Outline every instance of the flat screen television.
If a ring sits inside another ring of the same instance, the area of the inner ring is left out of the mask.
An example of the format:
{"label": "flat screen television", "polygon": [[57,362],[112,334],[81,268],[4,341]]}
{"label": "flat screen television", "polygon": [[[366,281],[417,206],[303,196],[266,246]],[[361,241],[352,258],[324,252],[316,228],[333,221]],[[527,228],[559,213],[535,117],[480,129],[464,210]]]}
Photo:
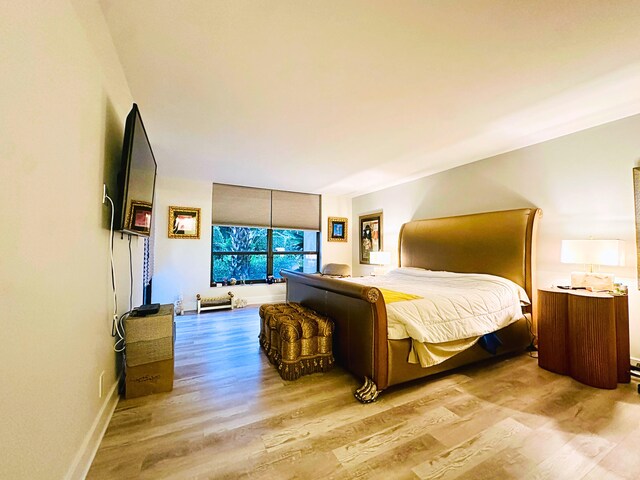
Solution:
{"label": "flat screen television", "polygon": [[149,236],[151,232],[151,221],[152,217],[157,166],[149,140],[137,105],[135,103],[127,117],[125,127],[120,171],[118,175],[118,196],[115,228],[126,233],[142,236]]}

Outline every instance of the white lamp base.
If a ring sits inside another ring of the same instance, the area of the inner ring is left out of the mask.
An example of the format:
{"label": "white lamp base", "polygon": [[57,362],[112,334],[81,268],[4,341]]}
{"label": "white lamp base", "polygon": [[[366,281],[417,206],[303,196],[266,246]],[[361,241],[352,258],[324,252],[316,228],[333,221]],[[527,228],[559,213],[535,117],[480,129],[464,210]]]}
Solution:
{"label": "white lamp base", "polygon": [[571,284],[572,288],[581,287],[585,288],[589,287],[595,290],[602,290],[613,291],[614,275],[607,273],[574,272],[571,272]]}
{"label": "white lamp base", "polygon": [[376,266],[373,270],[372,274],[370,275],[375,276],[381,276],[386,274],[387,272],[387,268],[380,266]]}

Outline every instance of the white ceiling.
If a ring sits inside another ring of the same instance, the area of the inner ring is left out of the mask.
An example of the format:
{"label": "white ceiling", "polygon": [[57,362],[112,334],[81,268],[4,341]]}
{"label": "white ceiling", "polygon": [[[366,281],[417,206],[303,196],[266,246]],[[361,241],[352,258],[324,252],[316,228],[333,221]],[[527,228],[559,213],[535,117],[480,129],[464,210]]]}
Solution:
{"label": "white ceiling", "polygon": [[205,179],[218,182],[332,194],[357,195],[640,112],[640,1],[568,0],[223,0],[101,0],[101,5],[135,101],[139,104],[158,163],[160,174]]}

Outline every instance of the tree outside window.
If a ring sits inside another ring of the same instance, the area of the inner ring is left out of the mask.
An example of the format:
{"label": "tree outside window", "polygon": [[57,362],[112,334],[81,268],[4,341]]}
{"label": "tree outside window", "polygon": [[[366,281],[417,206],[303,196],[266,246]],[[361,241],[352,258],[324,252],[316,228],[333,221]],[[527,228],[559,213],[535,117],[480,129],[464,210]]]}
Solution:
{"label": "tree outside window", "polygon": [[280,270],[290,270],[308,273],[318,272],[318,258],[319,232],[313,231],[243,227],[215,225],[212,228],[212,256],[211,285],[233,279],[241,283],[265,282],[268,275],[280,279]]}

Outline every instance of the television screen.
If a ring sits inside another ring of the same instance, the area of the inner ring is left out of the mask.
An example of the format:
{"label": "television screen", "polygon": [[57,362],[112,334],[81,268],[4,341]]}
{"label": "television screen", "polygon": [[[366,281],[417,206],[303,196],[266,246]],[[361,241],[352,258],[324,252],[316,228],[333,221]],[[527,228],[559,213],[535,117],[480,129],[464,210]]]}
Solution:
{"label": "television screen", "polygon": [[153,208],[155,182],[157,166],[138,107],[134,102],[132,109],[127,117],[124,134],[121,169],[118,176],[119,184],[119,213],[117,217],[120,223],[115,227],[123,232],[142,236],[149,236],[151,231],[151,223]]}

